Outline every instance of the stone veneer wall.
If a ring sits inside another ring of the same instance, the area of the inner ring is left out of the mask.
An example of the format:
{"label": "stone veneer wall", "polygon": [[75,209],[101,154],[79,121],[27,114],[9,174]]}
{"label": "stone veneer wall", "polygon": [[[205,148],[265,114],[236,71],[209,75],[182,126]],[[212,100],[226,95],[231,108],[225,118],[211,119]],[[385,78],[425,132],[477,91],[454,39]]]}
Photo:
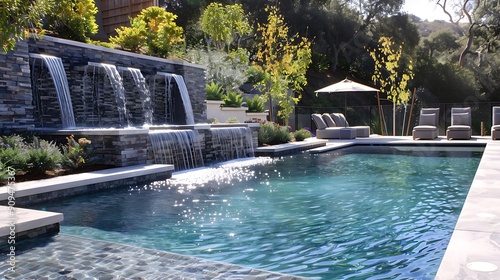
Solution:
{"label": "stone veneer wall", "polygon": [[[44,36],[42,40],[19,41],[15,50],[7,53],[0,52],[0,105],[0,133],[15,129],[27,130],[35,124],[30,68],[30,61],[37,58],[29,58],[29,53],[53,55],[61,58],[67,75],[76,119],[82,123],[87,116],[83,115],[83,75],[89,62],[113,64],[118,67],[131,67],[140,69],[147,81],[151,79],[158,72],[174,73],[183,76],[190,96],[195,122],[206,122],[205,89],[205,70],[202,66],[180,61],[175,61],[106,48],[48,36]],[[57,125],[49,125],[50,128]]]}
{"label": "stone veneer wall", "polygon": [[0,51],[0,133],[8,133],[27,130],[32,128],[34,124],[32,98],[32,90],[30,78],[30,71],[28,49],[28,43],[25,41],[19,41],[16,46],[15,50],[7,53]]}

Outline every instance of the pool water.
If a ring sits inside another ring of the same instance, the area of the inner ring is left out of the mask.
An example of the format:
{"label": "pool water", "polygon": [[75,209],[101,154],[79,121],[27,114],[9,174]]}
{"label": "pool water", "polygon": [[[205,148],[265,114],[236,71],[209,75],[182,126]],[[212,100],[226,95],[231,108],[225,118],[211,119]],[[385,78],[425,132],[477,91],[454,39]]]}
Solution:
{"label": "pool water", "polygon": [[123,243],[253,267],[265,270],[321,279],[433,279],[443,256],[481,157],[483,150],[471,149],[442,150],[432,147],[421,149],[402,147],[355,147],[327,153],[314,155],[307,153],[275,159],[261,158],[176,174],[173,179],[142,186],[131,186],[77,197],[39,206],[41,209],[65,213],[61,232],[82,237]]}

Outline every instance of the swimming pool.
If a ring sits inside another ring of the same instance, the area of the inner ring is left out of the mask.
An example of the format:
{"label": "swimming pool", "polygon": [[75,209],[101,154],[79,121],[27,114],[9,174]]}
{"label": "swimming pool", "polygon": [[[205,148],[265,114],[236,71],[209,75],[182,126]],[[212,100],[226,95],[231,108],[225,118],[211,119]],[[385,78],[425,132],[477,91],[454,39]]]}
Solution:
{"label": "swimming pool", "polygon": [[64,213],[65,217],[61,229],[63,233],[163,250],[285,273],[325,279],[354,278],[362,279],[371,278],[376,279],[399,278],[428,279],[434,278],[480,160],[482,149],[454,149],[402,147],[355,147],[314,156],[307,153],[276,159],[258,159],[224,165],[218,168],[179,173],[172,180],[96,193],[39,206],[46,210]]}

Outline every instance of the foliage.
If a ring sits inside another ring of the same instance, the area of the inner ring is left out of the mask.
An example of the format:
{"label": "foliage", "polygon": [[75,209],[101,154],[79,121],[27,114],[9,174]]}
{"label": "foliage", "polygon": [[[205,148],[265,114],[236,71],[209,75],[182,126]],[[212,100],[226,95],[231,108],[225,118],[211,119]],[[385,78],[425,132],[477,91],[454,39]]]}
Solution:
{"label": "foliage", "polygon": [[296,131],[295,130],[294,136],[296,141],[303,141],[304,139],[312,137],[311,132],[305,129],[300,129]]}
{"label": "foliage", "polygon": [[[307,84],[306,72],[311,62],[311,43],[304,37],[301,38],[297,35],[291,37],[288,35],[289,29],[284,20],[283,16],[278,13],[278,8],[275,6],[265,8],[269,12],[267,23],[263,25],[259,25],[258,30],[261,34],[256,57],[255,65],[259,71],[265,73],[265,79],[261,83],[267,90],[263,97],[267,99],[275,99],[278,103],[279,109],[276,115],[286,122],[294,107],[301,98],[300,90]],[[297,92],[296,97],[290,93],[290,89]]]}
{"label": "foliage", "polygon": [[77,140],[74,139],[74,135],[70,135],[72,136],[66,137],[67,145],[63,147],[63,154],[64,156],[63,161],[63,165],[69,168],[74,169],[80,168],[89,164],[92,163],[93,157],[93,151],[91,146],[91,141],[85,138],[80,138]]}
{"label": "foliage", "polygon": [[8,168],[10,167],[8,165],[3,163],[0,160],[0,182],[3,182],[8,180],[10,176]]}
{"label": "foliage", "polygon": [[232,107],[237,108],[241,107],[241,105],[243,101],[243,96],[235,91],[232,91],[230,90],[226,92],[226,96],[224,98],[224,104],[221,106],[226,107]]}
{"label": "foliage", "polygon": [[43,14],[47,12],[49,8],[53,6],[53,0],[47,0],[15,1],[11,0],[0,0],[0,44],[5,52],[13,50],[16,44],[16,41],[25,39],[29,37],[30,33],[42,35],[43,33],[41,19]]}
{"label": "foliage", "polygon": [[25,169],[26,165],[27,157],[27,151],[17,147],[10,147],[6,148],[1,148],[0,151],[0,163],[13,168],[16,170],[21,170]]}
{"label": "foliage", "polygon": [[117,36],[112,36],[109,38],[110,42],[119,46],[123,49],[131,51],[137,53],[139,53],[141,49],[146,43],[146,36],[143,31],[146,30],[146,26],[145,22],[141,21],[136,21],[131,27],[123,26],[119,28],[115,29]]}
{"label": "foliage", "polygon": [[455,50],[460,46],[457,41],[458,38],[448,30],[444,29],[431,33],[429,37],[423,40],[423,44],[426,49],[428,49],[428,53],[429,57],[433,57],[435,51],[442,52],[448,50]]}
{"label": "foliage", "polygon": [[[228,5],[224,6],[222,4],[214,2],[208,5],[205,9],[200,19],[202,31],[208,36],[207,41],[213,43],[216,49],[223,50],[226,45],[228,50],[229,50],[231,44],[235,39],[235,37],[241,38],[241,36],[248,34],[252,32],[248,19],[245,15],[241,4]],[[236,47],[239,48],[239,40]]]}
{"label": "foliage", "polygon": [[224,98],[224,90],[222,86],[218,84],[214,81],[210,82],[212,83],[206,85],[206,99],[209,100],[223,100]]}
{"label": "foliage", "polygon": [[246,98],[247,108],[248,106],[247,112],[256,113],[264,112],[264,105],[262,99],[259,95],[256,95],[252,98]]}
{"label": "foliage", "polygon": [[67,39],[84,42],[92,35],[97,33],[98,29],[98,26],[95,21],[95,15],[97,14],[98,10],[93,0],[68,0],[66,1],[56,1],[49,13],[44,18],[44,22],[48,25],[50,30],[59,36]]}
{"label": "foliage", "polygon": [[393,43],[389,37],[381,37],[379,40],[379,48],[370,51],[370,55],[375,62],[374,71],[372,78],[374,82],[380,85],[380,91],[387,94],[387,99],[391,100],[396,105],[407,102],[410,95],[410,91],[408,88],[408,83],[414,76],[412,62],[410,61],[407,66],[402,64],[401,60],[402,54],[402,48],[401,44],[397,49],[393,49]]}
{"label": "foliage", "polygon": [[140,14],[130,20],[130,27],[122,27],[116,30],[118,36],[110,37],[111,42],[118,45],[122,48],[136,52],[139,52],[142,46],[147,46],[147,54],[162,57],[167,57],[172,51],[174,46],[180,43],[184,42],[183,33],[183,28],[176,25],[175,20],[177,16],[160,7],[152,6],[142,10]]}
{"label": "foliage", "polygon": [[53,170],[57,164],[61,162],[62,155],[55,143],[51,142],[35,137],[32,142],[29,146],[29,150],[27,156],[26,163],[27,169],[26,171],[31,174],[43,174],[49,170]]}
{"label": "foliage", "polygon": [[225,88],[235,89],[242,85],[247,79],[247,73],[249,61],[249,54],[246,49],[241,48],[228,52],[218,51],[216,50],[202,51],[195,49],[190,50],[186,55],[187,59],[192,62],[205,66],[207,68],[206,73],[206,77],[207,81],[215,81],[220,84]]}
{"label": "foliage", "polygon": [[281,144],[286,143],[292,140],[292,136],[287,126],[281,126],[273,122],[266,122],[261,124],[258,135],[258,140],[259,146],[266,145],[270,145]]}
{"label": "foliage", "polygon": [[226,122],[227,123],[240,123],[240,121],[235,117],[231,117],[227,119]]}

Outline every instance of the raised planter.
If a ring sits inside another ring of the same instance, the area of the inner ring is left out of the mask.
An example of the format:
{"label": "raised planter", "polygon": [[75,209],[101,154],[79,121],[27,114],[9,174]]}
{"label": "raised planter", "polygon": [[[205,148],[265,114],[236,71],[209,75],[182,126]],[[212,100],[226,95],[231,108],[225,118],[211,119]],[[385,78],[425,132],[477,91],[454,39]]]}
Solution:
{"label": "raised planter", "polygon": [[259,120],[263,121],[266,120],[267,112],[257,113],[246,113],[247,107],[232,108],[234,107],[220,107],[224,102],[222,101],[206,100],[207,108],[207,119],[215,118],[220,122],[225,122],[230,118],[236,118],[239,122],[243,122],[255,120]]}

